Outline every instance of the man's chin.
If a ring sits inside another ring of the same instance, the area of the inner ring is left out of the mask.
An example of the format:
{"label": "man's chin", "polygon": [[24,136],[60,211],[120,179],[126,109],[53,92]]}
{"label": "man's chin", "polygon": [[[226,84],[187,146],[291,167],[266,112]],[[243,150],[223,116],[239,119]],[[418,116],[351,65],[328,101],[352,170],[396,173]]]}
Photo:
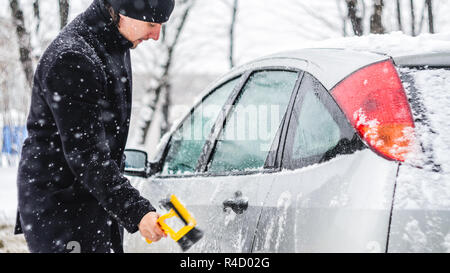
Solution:
{"label": "man's chin", "polygon": [[136,49],[141,42],[142,44],[142,40],[138,40],[133,42],[133,47],[132,45],[131,49]]}

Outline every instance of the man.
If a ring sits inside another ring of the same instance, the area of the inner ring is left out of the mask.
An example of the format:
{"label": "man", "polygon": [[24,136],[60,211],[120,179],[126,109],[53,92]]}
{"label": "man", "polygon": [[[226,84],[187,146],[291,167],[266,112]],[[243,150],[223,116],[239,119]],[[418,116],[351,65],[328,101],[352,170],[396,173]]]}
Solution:
{"label": "man", "polygon": [[83,252],[123,252],[121,226],[131,233],[139,230],[143,236],[156,242],[165,235],[156,221],[159,216],[149,201],[142,197],[122,174],[124,166],[124,151],[129,128],[131,108],[131,77],[130,48],[136,48],[142,41],[150,39],[158,40],[162,23],[167,21],[174,7],[174,0],[94,0],[90,7],[66,26],[43,54],[35,72],[30,112],[27,120],[28,137],[24,142],[17,178],[19,200],[16,233],[24,232],[30,252],[69,252],[74,249]]}

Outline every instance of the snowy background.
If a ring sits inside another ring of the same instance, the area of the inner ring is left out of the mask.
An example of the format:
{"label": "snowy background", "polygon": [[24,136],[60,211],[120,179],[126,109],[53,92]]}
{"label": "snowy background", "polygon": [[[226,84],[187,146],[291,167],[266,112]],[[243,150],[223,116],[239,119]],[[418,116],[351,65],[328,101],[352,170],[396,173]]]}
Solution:
{"label": "snowy background", "polygon": [[[403,24],[401,32],[397,21],[396,8],[397,0],[385,0],[385,4],[382,21],[388,34],[384,35],[369,34],[370,17],[373,9],[371,0],[365,0],[365,9],[361,9],[359,15],[364,16],[365,35],[361,37],[354,36],[350,21],[346,18],[347,12],[344,0],[324,0],[320,1],[306,0],[239,0],[234,33],[234,64],[239,65],[261,56],[286,50],[311,47],[350,47],[396,54],[410,52],[438,52],[450,49],[450,0],[433,0],[435,36],[428,34],[427,17],[423,0],[414,0],[416,16],[414,25],[417,37],[412,37],[412,26],[409,0],[400,0]],[[229,57],[229,30],[232,13],[233,0],[195,0],[191,9],[183,31],[175,48],[170,75],[171,86],[169,123],[172,123],[188,110],[194,100],[209,83],[230,69]],[[23,126],[27,114],[29,91],[19,58],[18,41],[12,21],[9,0],[0,0],[0,103],[0,130],[7,124]],[[159,125],[162,119],[161,115],[155,115],[151,130],[144,144],[139,143],[140,134],[140,122],[144,117],[147,102],[152,99],[152,94],[148,92],[161,70],[161,59],[164,59],[164,42],[148,41],[132,52],[132,59],[134,74],[133,107],[132,122],[128,146],[144,148],[151,154],[161,135]],[[16,198],[16,172],[17,156],[2,153],[0,160],[0,252],[26,252],[23,237],[12,235],[12,226],[15,220]],[[58,33],[58,0],[40,0],[40,13],[39,28],[37,28],[38,21],[33,14],[33,0],[21,0],[26,25],[29,31],[33,57],[35,65],[39,56]],[[89,6],[91,0],[70,1],[69,21]],[[174,16],[168,24],[175,25],[176,21]],[[4,140],[0,133],[0,149]],[[154,110],[161,110],[160,101]]]}

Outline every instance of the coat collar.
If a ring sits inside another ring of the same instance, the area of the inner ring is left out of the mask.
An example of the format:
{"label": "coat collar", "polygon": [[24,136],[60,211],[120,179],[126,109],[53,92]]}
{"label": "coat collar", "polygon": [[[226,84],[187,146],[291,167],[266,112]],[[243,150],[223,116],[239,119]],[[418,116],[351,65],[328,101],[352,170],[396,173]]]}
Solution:
{"label": "coat collar", "polygon": [[94,0],[94,1],[87,10],[83,13],[84,21],[87,25],[90,31],[94,34],[95,38],[107,48],[112,50],[116,49],[123,50],[127,50],[131,48],[134,44],[129,41],[119,32],[117,28],[113,22],[109,12],[104,5],[103,0]]}

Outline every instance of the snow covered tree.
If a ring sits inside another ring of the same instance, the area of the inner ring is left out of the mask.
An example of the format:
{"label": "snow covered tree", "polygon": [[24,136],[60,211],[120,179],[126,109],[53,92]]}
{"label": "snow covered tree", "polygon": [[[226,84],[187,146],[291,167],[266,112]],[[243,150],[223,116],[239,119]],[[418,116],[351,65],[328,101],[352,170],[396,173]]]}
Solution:
{"label": "snow covered tree", "polygon": [[[28,108],[29,94],[24,95],[22,90],[28,90],[28,84],[23,72],[23,68],[19,60],[19,51],[17,46],[16,39],[11,39],[16,36],[16,31],[12,21],[8,19],[0,17],[0,52],[8,52],[8,54],[0,54],[0,166],[11,166],[17,163],[18,159],[18,154],[12,154],[8,153],[9,148],[18,151],[19,143],[11,143],[14,136],[14,130],[25,124],[26,114]],[[4,149],[4,137],[9,138],[6,151]]]}
{"label": "snow covered tree", "polygon": [[414,1],[412,0],[410,0],[410,5],[411,23],[411,34],[412,36],[416,36],[416,21],[415,8]]}
{"label": "snow covered tree", "polygon": [[[33,41],[33,35],[38,36],[38,31],[39,31],[42,19],[40,9],[41,1],[37,0],[34,0],[32,4],[34,18],[37,22],[34,22],[35,27],[34,32],[30,31],[32,23],[30,19],[27,25],[24,15],[24,10],[25,6],[23,6],[21,1],[17,0],[9,0],[12,21],[16,31],[17,39],[19,47],[20,59],[27,81],[29,87],[31,88],[33,75],[36,62],[40,56],[40,51],[47,46],[49,41],[38,41],[40,50],[36,50],[33,46],[32,39]],[[60,30],[68,23],[68,15],[70,4],[69,0],[58,0],[59,7]],[[49,28],[44,31],[49,32]],[[46,18],[50,20],[54,18]],[[39,38],[35,39],[36,40],[40,40]],[[35,56],[32,56],[34,52]]]}
{"label": "snow covered tree", "polygon": [[33,71],[34,71],[33,64],[31,56],[32,48],[31,49],[30,35],[26,27],[25,23],[23,10],[18,0],[9,0],[13,24],[16,30],[18,40],[20,56],[20,61],[22,65],[24,73],[25,73],[27,82],[30,89],[32,85]]}
{"label": "snow covered tree", "polygon": [[230,69],[231,68],[235,66],[234,51],[235,53],[235,32],[237,21],[237,14],[238,10],[239,0],[222,0],[222,2],[230,8],[231,12],[231,19],[229,25],[229,54],[228,56]]}
{"label": "snow covered tree", "polygon": [[[349,18],[353,28],[354,34],[358,36],[362,36],[364,34],[363,21],[364,15],[360,14],[361,10],[365,12],[365,8],[364,1],[352,0],[346,0],[348,11],[348,18]],[[358,6],[358,3],[360,3],[361,7]]]}
{"label": "snow covered tree", "polygon": [[372,16],[370,18],[370,32],[373,33],[377,34],[381,34],[385,33],[385,30],[383,26],[382,19],[383,8],[384,6],[383,0],[373,0],[373,8],[374,8]]}
{"label": "snow covered tree", "polygon": [[426,0],[425,3],[426,3],[428,18],[429,33],[435,33],[434,27],[434,23],[433,6],[433,1],[431,0]]}
{"label": "snow covered tree", "polygon": [[396,0],[396,12],[398,28],[401,31],[403,31],[402,14],[401,9],[402,11],[401,7],[400,0]]}
{"label": "snow covered tree", "polygon": [[59,9],[60,25],[61,30],[68,22],[68,18],[70,5],[69,0],[59,0]]}

